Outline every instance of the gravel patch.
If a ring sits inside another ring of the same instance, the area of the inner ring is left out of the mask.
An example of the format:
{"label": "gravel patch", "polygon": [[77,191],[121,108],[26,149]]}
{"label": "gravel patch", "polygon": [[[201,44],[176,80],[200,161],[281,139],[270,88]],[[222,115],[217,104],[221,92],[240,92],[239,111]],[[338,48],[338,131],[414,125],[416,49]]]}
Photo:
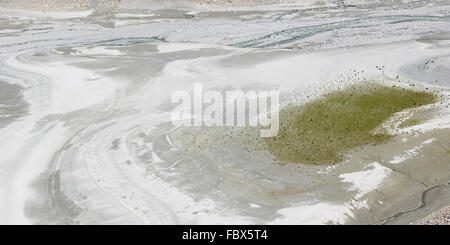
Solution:
{"label": "gravel patch", "polygon": [[434,212],[423,219],[416,224],[423,225],[450,225],[450,206],[448,206],[444,208]]}

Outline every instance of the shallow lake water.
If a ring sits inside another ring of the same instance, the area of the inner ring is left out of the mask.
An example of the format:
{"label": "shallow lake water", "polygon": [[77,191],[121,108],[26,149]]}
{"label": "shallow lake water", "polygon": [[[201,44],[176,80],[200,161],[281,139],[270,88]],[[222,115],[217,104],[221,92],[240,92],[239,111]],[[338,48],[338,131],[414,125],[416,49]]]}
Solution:
{"label": "shallow lake water", "polygon": [[[411,223],[450,203],[450,130],[449,91],[450,81],[450,5],[438,2],[410,7],[400,4],[390,8],[379,5],[339,8],[278,9],[195,11],[179,9],[148,9],[118,8],[105,11],[94,10],[46,13],[0,8],[0,181],[0,223],[29,224],[356,224]],[[245,136],[237,128],[175,127],[171,122],[171,112],[175,106],[170,100],[170,95],[179,90],[192,92],[194,84],[201,83],[205,91],[279,89],[281,103],[303,103],[322,93],[366,78],[389,86],[393,84],[436,91],[440,96],[440,102],[417,112],[407,111],[395,118],[417,113],[422,119],[419,124],[400,129],[396,137],[384,144],[355,149],[346,153],[343,161],[337,164],[278,164],[267,151],[248,149]]]}

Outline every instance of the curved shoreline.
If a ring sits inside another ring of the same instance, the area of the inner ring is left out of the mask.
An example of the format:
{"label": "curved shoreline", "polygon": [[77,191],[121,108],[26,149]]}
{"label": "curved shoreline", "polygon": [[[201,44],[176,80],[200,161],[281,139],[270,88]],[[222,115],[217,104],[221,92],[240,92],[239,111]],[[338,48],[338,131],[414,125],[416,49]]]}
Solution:
{"label": "curved shoreline", "polygon": [[[0,22],[14,29],[0,34],[1,81],[21,85],[24,99],[30,105],[27,115],[0,129],[1,168],[0,203],[0,216],[5,223],[142,224],[293,223],[348,223],[367,224],[394,215],[400,211],[414,209],[426,189],[449,181],[450,171],[445,161],[445,141],[450,125],[450,113],[445,104],[438,106],[423,117],[429,119],[403,129],[401,135],[385,145],[356,149],[341,163],[334,166],[277,166],[263,156],[249,154],[233,142],[222,143],[208,141],[203,148],[190,152],[183,147],[188,141],[165,124],[170,122],[168,96],[177,89],[189,90],[195,82],[203,82],[206,89],[279,87],[283,95],[302,98],[312,91],[320,94],[322,87],[338,87],[355,76],[375,77],[390,85],[397,83],[422,89],[437,89],[448,96],[449,86],[450,36],[445,22],[416,21],[414,32],[393,37],[388,34],[373,40],[369,34],[381,29],[395,34],[412,24],[407,21],[379,22],[375,20],[373,24],[327,30],[298,40],[303,43],[313,40],[317,46],[308,50],[237,48],[226,45],[240,39],[250,40],[267,32],[274,34],[300,26],[321,26],[300,16],[280,21],[279,14],[260,16],[247,13],[239,20],[235,17],[149,20],[143,23],[133,22],[142,17],[127,15],[103,19],[91,16],[84,20],[50,20],[9,17]],[[117,27],[108,21],[133,21]],[[337,16],[318,21],[336,22]],[[325,45],[334,41],[340,48]],[[155,35],[165,42],[153,42]],[[433,200],[444,200],[437,193]]]}

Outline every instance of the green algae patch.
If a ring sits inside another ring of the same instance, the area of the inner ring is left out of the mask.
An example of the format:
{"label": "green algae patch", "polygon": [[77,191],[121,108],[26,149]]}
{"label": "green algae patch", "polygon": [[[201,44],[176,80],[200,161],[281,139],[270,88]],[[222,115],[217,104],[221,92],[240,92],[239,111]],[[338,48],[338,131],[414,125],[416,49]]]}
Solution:
{"label": "green algae patch", "polygon": [[406,120],[399,125],[399,128],[405,128],[414,126],[419,124],[425,121],[425,119],[423,118],[410,118]]}
{"label": "green algae patch", "polygon": [[264,145],[277,160],[282,163],[288,162],[317,164],[336,163],[343,160],[343,155],[351,149],[369,144],[377,144],[385,142],[394,136],[385,130],[379,130],[381,124],[398,112],[408,109],[434,103],[438,97],[432,93],[413,90],[409,89],[372,84],[367,85],[354,85],[347,88],[329,93],[304,105],[288,104],[280,109],[280,129],[278,135],[272,138],[264,138]]}

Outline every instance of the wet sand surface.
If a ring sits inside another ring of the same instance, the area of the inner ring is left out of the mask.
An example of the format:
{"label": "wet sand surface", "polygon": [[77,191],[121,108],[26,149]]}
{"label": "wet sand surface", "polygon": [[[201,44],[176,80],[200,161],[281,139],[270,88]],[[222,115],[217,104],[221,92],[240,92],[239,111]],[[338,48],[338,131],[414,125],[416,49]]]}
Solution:
{"label": "wet sand surface", "polygon": [[4,127],[9,124],[17,120],[26,114],[28,106],[24,100],[21,94],[21,87],[17,85],[8,83],[0,82],[0,100],[2,103],[0,106],[0,127]]}
{"label": "wet sand surface", "polygon": [[[433,4],[417,5],[370,6],[272,10],[267,9],[230,11],[221,10],[197,11],[173,8],[159,10],[125,8],[49,13],[0,9],[0,190],[0,220],[2,224],[323,224],[411,224],[450,204],[450,112],[448,107],[450,91],[450,6],[438,1]],[[384,144],[355,149],[345,155],[344,161],[335,165],[277,164],[267,151],[248,151],[242,143],[246,136],[224,137],[224,130],[211,128],[174,127],[171,122],[170,94],[178,90],[192,91],[193,83],[202,83],[205,90],[246,89],[279,89],[282,104],[294,100],[307,101],[309,97],[365,78],[384,84],[433,90],[440,95],[440,103],[400,113],[386,125],[398,128],[398,123],[412,115],[423,118],[419,124],[398,129],[396,138]]]}

